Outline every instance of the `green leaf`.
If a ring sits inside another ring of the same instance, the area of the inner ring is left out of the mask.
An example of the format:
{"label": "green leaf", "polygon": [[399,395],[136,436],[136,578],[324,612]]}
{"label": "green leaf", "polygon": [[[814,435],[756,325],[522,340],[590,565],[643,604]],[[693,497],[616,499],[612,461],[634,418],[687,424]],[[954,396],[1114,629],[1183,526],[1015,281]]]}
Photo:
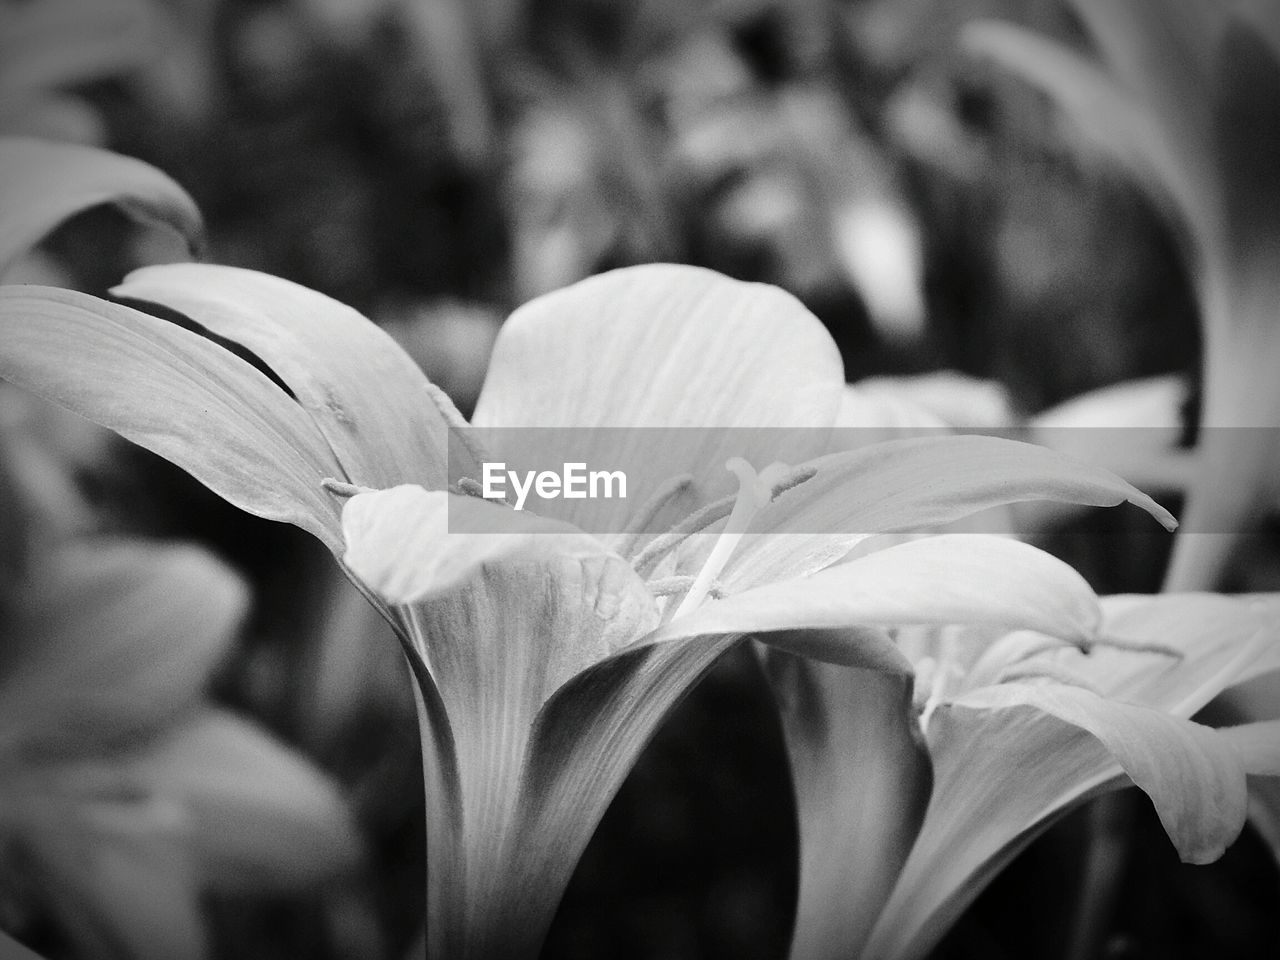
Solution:
{"label": "green leaf", "polygon": [[192,332],[138,311],[71,291],[34,287],[3,287],[0,298],[0,377],[68,408],[177,464],[232,504],[258,516],[294,523],[318,537],[335,552],[342,550],[337,501],[319,486],[325,477],[345,478],[343,470],[310,418],[284,391],[247,362]]}
{"label": "green leaf", "polygon": [[[282,379],[323,434],[352,483],[381,488],[409,482],[440,490],[449,483],[449,445],[453,439],[456,453],[466,453],[465,423],[446,396],[433,386],[392,338],[356,311],[316,291],[267,274],[249,270],[202,264],[172,264],[136,270],[112,291],[117,296],[155,302],[184,313],[209,330],[249,349]],[[474,476],[470,463],[459,459],[457,468]]]}
{"label": "green leaf", "polygon": [[23,138],[0,138],[0,272],[38,243],[51,230],[70,217],[100,204],[114,203],[138,221],[168,224],[194,245],[200,242],[203,228],[200,213],[186,192],[159,170],[140,161],[95,148]]}

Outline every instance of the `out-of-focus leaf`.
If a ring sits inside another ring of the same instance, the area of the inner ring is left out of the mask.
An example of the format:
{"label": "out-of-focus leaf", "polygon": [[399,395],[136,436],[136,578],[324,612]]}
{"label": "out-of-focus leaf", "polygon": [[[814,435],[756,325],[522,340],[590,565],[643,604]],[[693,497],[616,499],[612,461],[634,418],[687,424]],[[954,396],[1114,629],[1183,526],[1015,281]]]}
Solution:
{"label": "out-of-focus leaf", "polygon": [[352,814],[332,781],[304,757],[250,723],[226,711],[208,709],[176,729],[137,761],[143,784],[183,810],[186,840],[203,882],[222,890],[290,889],[310,885],[354,868],[363,856],[362,844]]}
{"label": "out-of-focus leaf", "polygon": [[337,502],[320,487],[324,477],[345,478],[343,469],[313,422],[296,402],[254,367],[214,343],[180,327],[129,308],[70,291],[31,287],[0,288],[0,329],[5,348],[0,353],[0,376],[70,409],[173,461],[233,504],[255,515],[291,522],[312,533],[337,552],[342,548]]}
{"label": "out-of-focus leaf", "polygon": [[1198,131],[1197,140],[1178,139],[1178,132],[1161,116],[1089,58],[1030,30],[1005,23],[981,21],[968,24],[960,37],[967,51],[990,59],[1049,94],[1088,138],[1120,162],[1126,164],[1153,193],[1158,202],[1171,204],[1177,213],[1189,212],[1195,221],[1211,221],[1213,186],[1208,154],[1208,129]]}
{"label": "out-of-focus leaf", "polygon": [[247,587],[230,569],[200,549],[124,541],[98,544],[91,541],[62,548],[35,568],[32,583],[18,598],[6,621],[7,642],[0,656],[0,754],[7,756],[83,756],[128,738],[146,734],[195,702],[214,664],[226,653],[248,605]]}
{"label": "out-of-focus leaf", "polygon": [[151,24],[155,8],[144,0],[39,0],[35,2],[6,3],[0,10],[0,89],[9,94],[15,90],[34,91],[64,88],[130,72],[146,64],[151,56]]}
{"label": "out-of-focus leaf", "polygon": [[94,819],[108,809],[93,811],[55,805],[45,811],[48,822],[44,828],[29,834],[54,913],[71,940],[87,955],[112,960],[201,960],[208,955],[208,941],[199,902],[199,886],[191,859],[181,844],[173,843],[177,823],[164,823],[154,831],[146,818],[167,815],[160,811],[142,813],[131,830],[101,829]]}
{"label": "out-of-focus leaf", "polygon": [[40,241],[53,228],[75,214],[101,204],[113,203],[138,220],[168,224],[193,244],[200,244],[203,228],[200,213],[186,192],[159,170],[140,161],[95,148],[69,144],[55,144],[27,138],[0,138],[0,265],[0,271]]}
{"label": "out-of-focus leaf", "polygon": [[216,334],[242,344],[264,361],[288,386],[329,444],[351,482],[381,488],[409,482],[441,490],[448,482],[450,436],[466,427],[450,400],[430,384],[410,358],[387,334],[354,310],[311,289],[256,271],[204,264],[170,264],[136,270],[112,291],[118,296],[156,302],[184,313]]}

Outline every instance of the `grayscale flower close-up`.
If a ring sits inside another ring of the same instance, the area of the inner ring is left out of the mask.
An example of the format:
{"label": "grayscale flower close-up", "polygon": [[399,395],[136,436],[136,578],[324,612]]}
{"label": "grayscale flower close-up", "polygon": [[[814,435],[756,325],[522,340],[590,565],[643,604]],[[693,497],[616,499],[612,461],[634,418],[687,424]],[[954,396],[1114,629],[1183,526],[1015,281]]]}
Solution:
{"label": "grayscale flower close-up", "polygon": [[1264,958],[1280,943],[1280,346],[1280,8],[1264,0],[640,0],[0,0],[0,808],[0,958],[20,960],[912,960]]}

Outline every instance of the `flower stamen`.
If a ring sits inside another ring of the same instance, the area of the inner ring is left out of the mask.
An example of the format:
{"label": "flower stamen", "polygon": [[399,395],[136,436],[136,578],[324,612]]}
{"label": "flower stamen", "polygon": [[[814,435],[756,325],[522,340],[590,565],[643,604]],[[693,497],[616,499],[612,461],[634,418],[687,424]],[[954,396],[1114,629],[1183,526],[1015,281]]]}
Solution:
{"label": "flower stamen", "polygon": [[684,473],[672,477],[665,481],[651,497],[643,504],[623,531],[617,551],[621,556],[626,556],[635,549],[637,542],[661,510],[674,498],[693,482],[693,475]]}
{"label": "flower stamen", "polygon": [[[647,575],[657,563],[692,535],[698,533],[732,513],[739,495],[731,495],[712,502],[700,508],[680,521],[667,532],[651,541],[632,561],[633,568],[643,576]],[[817,467],[805,466],[784,477],[772,487],[770,501],[817,475]]]}
{"label": "flower stamen", "polygon": [[[683,593],[691,588],[696,578],[690,575],[682,575],[656,579],[649,582],[647,586],[651,594],[655,597],[669,596]],[[708,596],[714,599],[718,599],[723,596],[722,586],[716,581],[708,591]]]}
{"label": "flower stamen", "polygon": [[696,609],[706,598],[712,585],[723,569],[757,513],[773,500],[775,487],[784,484],[788,490],[802,480],[792,480],[792,467],[781,462],[775,462],[758,472],[742,457],[732,457],[726,463],[726,468],[738,477],[739,489],[727,522],[705,562],[671,619],[675,619]]}
{"label": "flower stamen", "polygon": [[373,488],[350,483],[332,478],[322,478],[321,485],[326,492],[344,499],[349,499],[357,495],[376,492]]}

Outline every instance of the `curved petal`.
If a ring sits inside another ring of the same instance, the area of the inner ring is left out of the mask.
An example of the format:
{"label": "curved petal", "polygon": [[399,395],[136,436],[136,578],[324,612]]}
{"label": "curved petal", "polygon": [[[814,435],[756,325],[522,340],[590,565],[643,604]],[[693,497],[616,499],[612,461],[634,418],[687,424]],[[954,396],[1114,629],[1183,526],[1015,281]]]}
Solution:
{"label": "curved petal", "polygon": [[1083,657],[1064,651],[1058,654],[1090,680],[1106,696],[1150,706],[1178,716],[1189,717],[1225,689],[1280,668],[1280,596],[1227,596],[1215,594],[1167,594],[1156,596],[1119,596],[1103,598],[1104,634],[1131,645],[1156,645],[1177,651],[1178,659],[1153,659],[1153,654],[1137,654],[1122,649],[1099,646]]}
{"label": "curved petal", "polygon": [[1106,788],[1119,787],[1124,781],[1104,746],[1085,731],[1028,707],[996,712],[942,704],[930,719],[928,742],[934,770],[934,785],[923,823],[912,850],[861,954],[862,960],[921,960],[993,877],[1029,843],[1071,807]]}
{"label": "curved petal", "polygon": [[1036,445],[989,436],[943,436],[887,441],[820,458],[808,464],[818,470],[813,477],[785,492],[758,513],[750,529],[754,535],[742,541],[722,576],[726,585],[740,588],[813,571],[836,561],[868,535],[928,530],[1001,505],[1034,500],[1047,500],[1111,507],[1127,501],[1145,509],[1169,528],[1177,524],[1169,513],[1144,494],[1114,474]]}
{"label": "curved petal", "polygon": [[1249,774],[1280,778],[1280,721],[1273,720],[1240,725],[1217,730],[1213,733],[1234,752],[1245,772]]}
{"label": "curved petal", "polygon": [[[868,957],[922,957],[992,877],[1037,835],[1087,796],[1124,784],[1114,760],[1097,737],[1052,715],[1021,707],[993,712],[943,703],[929,723],[929,741],[936,772],[935,789],[921,834],[872,938]],[[1133,645],[1156,644],[1181,652],[1181,658],[1096,646],[1088,656],[1063,648],[1052,655],[1106,694],[1172,714],[1165,727],[1197,710],[1221,688],[1276,667],[1275,602],[1272,597],[1226,597],[1214,595],[1111,596],[1102,600],[1105,618],[1102,634]],[[1244,770],[1260,772],[1266,756],[1243,759]],[[1192,735],[1206,747],[1216,749],[1203,738],[1228,733],[1199,729]],[[1257,730],[1238,728],[1246,738]]]}
{"label": "curved petal", "polygon": [[[808,576],[755,588],[714,601],[664,625],[644,640],[651,644],[704,634],[757,634],[766,643],[770,632],[785,631],[791,643],[805,636],[792,631],[867,625],[944,624],[961,623],[1032,629],[1068,640],[1083,641],[1095,636],[1101,617],[1097,598],[1078,573],[1052,556],[1018,541],[979,535],[952,534],[929,537],[897,545]],[[855,666],[867,665],[859,648],[869,637],[858,632],[847,652],[855,659],[847,660],[827,642],[813,644],[809,654]]]}
{"label": "curved petal", "polygon": [[523,902],[549,919],[581,854],[609,803],[661,722],[714,663],[740,641],[735,637],[709,636],[672,644],[635,647],[597,663],[561,686],[540,711],[530,739],[527,765],[521,789],[521,834],[526,840],[511,849],[511,870],[519,876],[537,878],[524,891]]}
{"label": "curved petal", "polygon": [[[531,742],[539,713],[555,692],[654,627],[658,608],[645,586],[624,560],[583,536],[576,552],[566,554],[555,546],[558,536],[531,536],[517,552],[469,559],[471,575],[456,587],[400,610],[408,619],[411,656],[421,666],[418,681],[428,784],[446,788],[428,791],[428,926],[431,955],[454,957],[535,956],[572,869],[603,807],[598,810],[545,803],[535,791],[546,791],[545,774],[526,772],[546,759]],[[548,760],[556,772],[582,787],[599,775],[593,766],[575,765],[563,750]],[[620,733],[607,717],[592,716],[603,735]],[[573,839],[550,843],[566,830]],[[529,822],[548,817],[551,827]]]}
{"label": "curved petal", "polygon": [[343,564],[367,586],[391,604],[413,604],[456,588],[479,573],[484,564],[524,552],[553,551],[562,556],[589,556],[602,553],[598,542],[566,525],[472,497],[425,490],[419,486],[403,485],[388,490],[357,494],[343,508],[343,531],[347,546]]}
{"label": "curved petal", "polygon": [[[722,465],[735,454],[759,464],[811,455],[820,433],[801,430],[791,439],[808,453],[778,451],[779,435],[767,428],[815,428],[824,432],[834,421],[843,388],[842,363],[834,343],[821,323],[790,295],[770,286],[739,282],[701,268],[662,264],[615,270],[539,298],[518,309],[501,329],[473,421],[484,428],[544,428],[529,438],[518,429],[505,429],[491,445],[521,464],[562,458],[580,462],[583,431],[550,431],[545,428],[665,428],[619,430],[602,437],[601,463],[612,469],[657,469],[666,477],[687,473],[710,485],[702,494],[710,498],[731,490]],[[589,514],[599,502],[585,499],[572,508]],[[672,428],[698,428],[677,444]],[[595,529],[575,513],[565,517],[586,529]],[[750,437],[751,430],[766,430],[760,438]]]}
{"label": "curved petal", "polygon": [[1236,753],[1210,728],[1158,711],[1101,697],[1089,690],[1053,684],[1009,683],[974,691],[956,701],[957,706],[1001,710],[1026,704],[1089,732],[1102,743],[1132,781],[1149,795],[1165,828],[1185,862],[1206,863],[1216,860],[1239,834],[1245,822],[1247,807],[1245,772]]}
{"label": "curved petal", "polygon": [[793,960],[828,960],[832,957],[858,957],[904,863],[923,819],[932,785],[932,767],[918,735],[910,679],[866,670],[841,668],[769,650],[761,655],[779,707],[796,796],[800,847],[800,880],[796,921],[789,957]]}
{"label": "curved petal", "polygon": [[44,960],[41,956],[28,948],[4,932],[0,930],[0,954],[8,960]]}
{"label": "curved petal", "polygon": [[200,213],[186,192],[161,171],[140,161],[91,147],[13,137],[0,139],[0,222],[0,272],[66,219],[97,205],[113,203],[136,219],[168,224],[194,244],[200,242],[203,229]]}
{"label": "curved petal", "polygon": [[337,502],[320,487],[323,478],[344,476],[341,467],[311,420],[288,395],[250,364],[186,329],[129,308],[71,291],[37,287],[0,287],[0,376],[113,430],[181,467],[232,504],[258,516],[297,524],[336,550],[341,548]]}
{"label": "curved petal", "polygon": [[980,379],[951,369],[926,374],[906,376],[880,376],[864,378],[847,387],[837,426],[849,428],[880,429],[886,434],[882,439],[895,439],[907,435],[906,431],[924,431],[942,428],[969,429],[998,429],[1011,427],[1017,420],[1005,388],[997,381]]}
{"label": "curved petal", "polygon": [[364,853],[353,815],[332,781],[301,754],[267,734],[261,728],[224,710],[207,709],[168,735],[136,761],[142,784],[184,811],[185,839],[203,878],[218,889],[291,889],[308,885],[356,867]]}
{"label": "curved petal", "polygon": [[[117,296],[158,303],[185,314],[209,330],[251,350],[285,382],[325,436],[351,482],[380,488],[409,482],[440,489],[449,483],[450,442],[456,455],[467,453],[461,433],[466,425],[446,396],[433,387],[407,354],[386,333],[356,311],[312,289],[257,271],[205,264],[169,264],[136,270],[112,291]],[[468,473],[469,464],[460,463],[456,468]]]}
{"label": "curved petal", "polygon": [[226,653],[248,605],[248,588],[236,574],[202,549],[124,541],[100,544],[90,542],[61,549],[48,561],[49,568],[9,613],[6,648],[0,655],[0,754],[20,750],[47,757],[83,755],[148,733],[197,700],[215,663]]}

